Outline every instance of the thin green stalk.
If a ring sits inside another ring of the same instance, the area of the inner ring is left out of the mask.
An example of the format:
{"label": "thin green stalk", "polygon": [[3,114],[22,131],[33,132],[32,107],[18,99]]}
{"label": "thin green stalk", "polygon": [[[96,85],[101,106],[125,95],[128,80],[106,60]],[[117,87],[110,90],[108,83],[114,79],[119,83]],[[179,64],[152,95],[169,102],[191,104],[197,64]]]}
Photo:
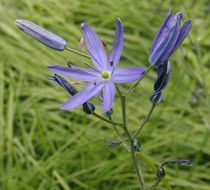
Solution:
{"label": "thin green stalk", "polygon": [[114,124],[113,127],[117,135],[120,140],[120,141],[124,146],[129,153],[130,151],[130,150],[126,142],[118,129]]}
{"label": "thin green stalk", "polygon": [[152,104],[152,105],[149,112],[148,113],[146,117],[143,122],[137,130],[133,136],[133,139],[135,139],[139,134],[143,128],[146,123],[149,119],[153,112],[156,105],[157,104]]}
{"label": "thin green stalk", "polygon": [[150,71],[152,69],[153,65],[150,65],[145,72],[145,74],[137,81],[129,88],[125,94],[125,96],[126,96],[136,88],[142,80],[144,78],[145,78]]}
{"label": "thin green stalk", "polygon": [[121,123],[120,123],[109,120],[102,116],[94,112],[93,115],[98,118],[110,124],[115,125],[122,127],[125,126]]}
{"label": "thin green stalk", "polygon": [[124,130],[129,140],[131,148],[130,153],[131,151],[131,155],[134,165],[138,179],[140,187],[140,190],[144,190],[144,181],[142,175],[141,171],[140,173],[140,168],[138,167],[138,163],[135,152],[134,146],[133,139],[129,132],[127,127],[126,110],[126,97],[122,95],[122,94],[118,86],[116,84],[116,88],[118,93],[120,97],[122,109],[122,119],[123,117]]}
{"label": "thin green stalk", "polygon": [[91,57],[81,52],[66,46],[65,49],[71,52],[84,57],[90,59],[91,59]]}

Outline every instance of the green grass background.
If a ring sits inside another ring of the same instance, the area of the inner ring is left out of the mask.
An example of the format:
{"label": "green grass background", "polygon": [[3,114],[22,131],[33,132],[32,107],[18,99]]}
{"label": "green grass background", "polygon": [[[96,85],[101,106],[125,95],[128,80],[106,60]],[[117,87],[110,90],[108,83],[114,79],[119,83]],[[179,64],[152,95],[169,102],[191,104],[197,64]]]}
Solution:
{"label": "green grass background", "polygon": [[[0,0],[0,158],[0,190],[7,190],[132,190],[138,189],[138,183],[130,156],[122,145],[112,149],[107,146],[112,140],[118,140],[111,126],[83,113],[81,107],[71,112],[66,112],[59,110],[60,105],[68,99],[69,95],[59,87],[49,82],[47,78],[53,74],[45,66],[55,63],[65,64],[70,61],[79,65],[87,60],[67,52],[56,52],[44,46],[23,33],[16,27],[14,21],[18,18],[23,18],[34,22],[61,36],[69,42],[69,46],[78,49],[81,36],[80,23],[86,20],[94,29],[108,44],[110,50],[113,39],[116,17],[121,17],[125,31],[125,43],[120,66],[132,65],[149,67],[148,52],[154,37],[168,10],[185,12],[185,19],[192,18],[193,26],[189,36],[181,47],[171,59],[171,78],[168,86],[164,93],[164,102],[156,108],[149,122],[145,127],[139,139],[142,145],[142,152],[149,157],[158,165],[167,159],[193,159],[193,167],[175,166],[166,167],[166,177],[174,190],[210,190],[210,143],[209,139],[210,129],[210,70],[210,6],[208,0],[169,0],[165,1],[159,0],[66,0]],[[137,89],[128,99],[128,114],[129,130],[133,132],[148,112],[150,105],[148,99],[153,90],[153,86],[157,72],[153,70]],[[145,163],[141,162],[147,187],[156,181],[155,173]],[[119,100],[117,96],[114,108],[114,119],[119,121],[121,117]],[[97,100],[92,100],[97,106],[97,112],[101,113],[101,106]],[[161,182],[157,189],[164,190],[164,186]],[[124,85],[122,89],[126,89],[129,85]]]}

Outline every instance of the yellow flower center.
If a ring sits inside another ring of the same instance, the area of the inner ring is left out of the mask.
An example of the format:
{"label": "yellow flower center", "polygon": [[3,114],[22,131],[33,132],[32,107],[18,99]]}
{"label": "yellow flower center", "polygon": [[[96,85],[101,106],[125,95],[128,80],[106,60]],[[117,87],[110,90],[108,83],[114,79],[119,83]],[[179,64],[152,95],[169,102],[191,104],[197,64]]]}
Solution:
{"label": "yellow flower center", "polygon": [[109,79],[110,77],[110,73],[108,71],[104,71],[101,73],[101,77],[105,79]]}

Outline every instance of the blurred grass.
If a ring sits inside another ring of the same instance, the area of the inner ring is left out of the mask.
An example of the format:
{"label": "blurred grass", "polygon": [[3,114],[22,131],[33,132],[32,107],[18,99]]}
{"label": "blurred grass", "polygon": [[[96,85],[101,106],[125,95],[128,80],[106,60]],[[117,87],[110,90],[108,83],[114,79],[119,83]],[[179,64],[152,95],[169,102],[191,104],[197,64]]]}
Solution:
{"label": "blurred grass", "polygon": [[[194,163],[191,169],[185,167],[171,166],[166,168],[166,177],[174,190],[210,190],[210,143],[209,139],[210,129],[210,98],[210,76],[209,72],[210,52],[210,6],[208,0],[192,1],[171,0],[165,1],[157,0],[153,1],[141,0],[106,1],[98,0],[58,0],[30,0],[0,0],[0,95],[0,190],[48,190],[78,190],[137,189],[138,185],[130,156],[121,146],[111,149],[107,145],[116,138],[113,130],[105,124],[90,116],[85,115],[79,108],[70,113],[59,110],[59,106],[70,97],[60,88],[50,83],[47,79],[52,73],[47,70],[46,66],[53,63],[64,64],[68,61],[79,64],[87,60],[65,52],[56,52],[42,45],[18,30],[14,23],[15,19],[22,18],[32,21],[65,38],[71,47],[78,49],[81,36],[80,23],[84,21],[92,25],[95,30],[110,46],[113,40],[116,17],[121,17],[125,31],[125,42],[121,66],[130,65],[149,66],[148,59],[149,48],[158,29],[168,9],[185,12],[185,18],[193,18],[193,27],[189,37],[173,57],[171,61],[172,69],[170,82],[164,93],[164,101],[155,111],[152,118],[143,131],[141,136],[142,152],[147,155],[157,164],[169,159],[192,159]],[[150,104],[147,98],[152,94],[153,86],[156,75],[154,71],[144,80],[138,89],[128,99],[129,128],[132,132],[148,112]],[[142,163],[146,184],[152,184],[155,180],[155,174],[147,167],[146,163]],[[119,98],[116,98],[114,111],[116,120],[120,120]],[[96,102],[98,111],[100,112],[100,105]],[[157,189],[165,189],[161,184]]]}

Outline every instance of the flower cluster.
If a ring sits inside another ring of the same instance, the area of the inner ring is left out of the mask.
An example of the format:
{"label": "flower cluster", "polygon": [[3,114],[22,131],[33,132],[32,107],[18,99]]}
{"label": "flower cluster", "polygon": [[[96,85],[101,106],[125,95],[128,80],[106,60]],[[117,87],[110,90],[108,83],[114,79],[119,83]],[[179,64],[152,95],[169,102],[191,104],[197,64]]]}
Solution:
{"label": "flower cluster", "polygon": [[189,18],[181,27],[181,21],[183,17],[183,12],[178,12],[174,17],[171,11],[169,11],[169,12],[158,32],[151,47],[149,59],[149,62],[153,65],[157,66],[158,70],[157,79],[154,85],[154,92],[152,96],[150,97],[150,101],[154,104],[158,104],[160,103],[162,99],[161,94],[162,91],[166,86],[168,82],[170,73],[170,68],[169,59],[170,57],[181,44],[185,38],[188,34],[191,28],[192,22]]}
{"label": "flower cluster", "polygon": [[[65,102],[61,109],[66,110],[71,110],[81,105],[83,105],[94,96],[102,92],[103,112],[107,112],[112,109],[115,96],[115,83],[125,83],[137,81],[144,75],[145,71],[143,67],[135,67],[119,68],[118,65],[123,49],[124,33],[121,21],[117,18],[116,25],[115,38],[111,52],[108,57],[105,51],[102,43],[92,28],[87,23],[82,23],[81,26],[85,46],[95,67],[83,68],[72,65],[71,66],[53,65],[47,67],[53,72],[78,80],[83,81],[87,85],[80,91],[72,94],[72,98]],[[192,24],[191,20],[187,20],[181,27],[181,21],[183,17],[183,13],[179,12],[174,17],[170,10],[158,32],[151,47],[149,59],[150,64],[158,67],[157,79],[154,86],[154,92],[150,98],[150,100],[153,104],[157,104],[161,102],[161,93],[168,83],[170,72],[169,58],[181,44],[189,32]],[[61,51],[65,49],[66,45],[66,41],[58,36],[48,31],[33,23],[26,20],[18,19],[15,24],[23,31],[50,48]],[[65,88],[58,80],[62,80],[57,76],[55,81]]]}

